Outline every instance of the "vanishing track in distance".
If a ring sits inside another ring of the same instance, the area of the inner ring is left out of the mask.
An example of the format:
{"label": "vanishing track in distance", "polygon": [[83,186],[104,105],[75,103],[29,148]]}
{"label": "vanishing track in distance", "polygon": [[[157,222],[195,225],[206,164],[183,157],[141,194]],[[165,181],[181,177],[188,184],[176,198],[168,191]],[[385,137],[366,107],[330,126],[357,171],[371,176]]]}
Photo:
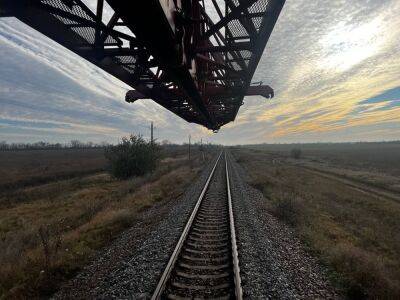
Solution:
{"label": "vanishing track in distance", "polygon": [[226,155],[221,152],[210,174],[195,206],[153,295],[152,299],[180,299],[191,298],[242,299],[242,293],[233,213],[230,189],[230,184],[228,168],[228,161]]}

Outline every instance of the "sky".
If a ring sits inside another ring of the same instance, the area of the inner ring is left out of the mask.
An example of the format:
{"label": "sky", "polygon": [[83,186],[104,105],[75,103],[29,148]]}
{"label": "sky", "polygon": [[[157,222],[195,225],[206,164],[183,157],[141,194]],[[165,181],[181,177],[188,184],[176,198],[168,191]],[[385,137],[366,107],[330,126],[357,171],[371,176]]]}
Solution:
{"label": "sky", "polygon": [[[0,18],[0,140],[12,142],[33,142],[41,140],[52,142],[66,142],[73,139],[98,142],[105,141],[115,143],[123,136],[133,133],[149,136],[150,121],[154,122],[156,138],[177,143],[186,142],[190,133],[192,140],[226,144],[313,142],[335,142],[400,140],[400,17],[400,0],[341,0],[325,1],[287,0],[258,66],[253,81],[262,81],[275,89],[275,97],[269,100],[256,96],[246,97],[235,121],[226,125],[216,134],[198,125],[189,124],[147,98],[128,105],[124,100],[128,86],[17,20],[13,18]],[[92,8],[94,1],[85,0]]]}

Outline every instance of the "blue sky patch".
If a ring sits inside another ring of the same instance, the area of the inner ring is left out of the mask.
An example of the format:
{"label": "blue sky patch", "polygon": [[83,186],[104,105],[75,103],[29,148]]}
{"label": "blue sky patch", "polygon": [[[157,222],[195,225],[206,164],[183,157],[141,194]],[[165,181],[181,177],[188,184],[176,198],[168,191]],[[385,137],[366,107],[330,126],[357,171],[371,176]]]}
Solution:
{"label": "blue sky patch", "polygon": [[360,105],[367,104],[385,102],[390,102],[395,101],[394,105],[390,106],[393,107],[397,105],[400,105],[400,87],[396,87],[396,88],[391,89],[384,92],[378,95],[359,102]]}

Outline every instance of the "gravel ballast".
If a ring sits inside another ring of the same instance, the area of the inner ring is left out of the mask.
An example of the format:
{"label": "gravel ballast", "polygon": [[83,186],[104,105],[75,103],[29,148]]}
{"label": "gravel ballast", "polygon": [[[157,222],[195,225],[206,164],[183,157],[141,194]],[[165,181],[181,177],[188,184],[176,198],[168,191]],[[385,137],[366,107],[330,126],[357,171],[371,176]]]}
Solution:
{"label": "gravel ballast", "polygon": [[[318,265],[317,261],[305,252],[299,240],[291,229],[270,214],[263,203],[267,201],[260,192],[245,183],[246,173],[230,156],[230,175],[234,213],[243,291],[245,299],[316,299],[338,299],[338,295],[329,283],[323,269]],[[107,248],[102,250],[91,263],[75,278],[63,286],[54,299],[149,299],[164,269],[215,161],[212,161],[206,166],[201,174],[181,197],[159,203],[143,213],[129,230],[123,233]]]}

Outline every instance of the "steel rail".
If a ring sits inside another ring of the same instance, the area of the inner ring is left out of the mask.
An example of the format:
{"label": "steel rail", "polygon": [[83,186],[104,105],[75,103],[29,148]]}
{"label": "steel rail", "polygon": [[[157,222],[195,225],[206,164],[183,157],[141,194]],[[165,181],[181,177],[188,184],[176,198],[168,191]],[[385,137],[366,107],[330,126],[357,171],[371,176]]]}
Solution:
{"label": "steel rail", "polygon": [[230,226],[231,240],[232,251],[233,265],[234,273],[235,289],[236,299],[242,299],[243,295],[241,284],[240,271],[238,255],[236,239],[235,226],[233,211],[229,175],[227,158],[226,151],[225,154],[225,165],[226,175],[227,193],[229,209]]}
{"label": "steel rail", "polygon": [[177,259],[179,255],[181,249],[185,241],[194,219],[200,206],[214,173],[219,161],[222,154],[222,150],[215,163],[205,184],[199,197],[187,223],[170,259],[152,296],[152,300],[160,299],[164,290],[165,286]]}
{"label": "steel rail", "polygon": [[[203,199],[205,196],[209,186],[222,155],[222,150],[214,165],[192,212],[188,221],[164,271],[151,299],[161,299],[166,289],[175,267],[180,261],[180,255],[183,250],[185,242],[191,235],[190,231],[196,221],[199,210],[201,210]],[[236,239],[235,226],[233,211],[232,199],[230,185],[227,155],[224,151],[225,165],[227,206],[228,208],[227,214],[229,225],[229,229],[231,245],[231,260],[233,272],[232,276],[234,287],[235,299],[243,300],[243,294],[241,284],[239,263]]]}

